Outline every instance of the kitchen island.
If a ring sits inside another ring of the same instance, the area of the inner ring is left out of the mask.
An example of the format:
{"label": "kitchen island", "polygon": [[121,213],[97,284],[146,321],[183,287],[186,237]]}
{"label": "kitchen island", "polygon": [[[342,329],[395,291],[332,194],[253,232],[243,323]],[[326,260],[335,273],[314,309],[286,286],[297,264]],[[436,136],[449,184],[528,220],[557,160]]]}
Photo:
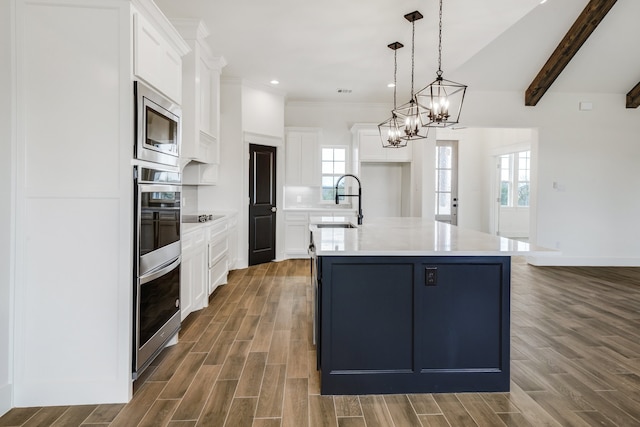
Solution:
{"label": "kitchen island", "polygon": [[510,312],[510,256],[532,254],[545,249],[531,247],[528,243],[511,240],[420,218],[384,218],[369,220],[356,228],[332,218],[329,224],[321,218],[312,218],[310,227],[314,290],[314,325],[322,394],[438,393],[443,392],[503,392],[509,390]]}

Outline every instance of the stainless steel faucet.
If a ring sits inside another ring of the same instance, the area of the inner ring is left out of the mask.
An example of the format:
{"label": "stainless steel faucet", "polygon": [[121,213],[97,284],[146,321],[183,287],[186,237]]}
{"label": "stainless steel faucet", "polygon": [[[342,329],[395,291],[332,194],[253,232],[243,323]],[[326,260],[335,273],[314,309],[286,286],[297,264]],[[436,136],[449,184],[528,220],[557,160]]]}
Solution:
{"label": "stainless steel faucet", "polygon": [[[362,224],[363,217],[362,210],[362,196],[361,183],[358,177],[352,174],[345,174],[340,177],[336,182],[335,189],[335,203],[339,204],[340,197],[358,197],[358,211],[357,220],[358,226]],[[358,189],[358,194],[344,194],[340,195],[338,192],[338,188],[340,181],[344,178],[349,176],[355,178],[358,183],[359,188]]]}

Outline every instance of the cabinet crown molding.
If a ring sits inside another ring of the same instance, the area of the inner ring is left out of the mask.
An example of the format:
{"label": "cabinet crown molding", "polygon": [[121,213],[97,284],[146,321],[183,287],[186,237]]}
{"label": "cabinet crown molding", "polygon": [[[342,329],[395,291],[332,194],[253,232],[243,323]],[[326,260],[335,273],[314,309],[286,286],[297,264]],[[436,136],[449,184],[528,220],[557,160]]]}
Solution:
{"label": "cabinet crown molding", "polygon": [[208,28],[204,22],[200,19],[184,18],[176,18],[170,20],[171,23],[185,40],[196,40],[200,41],[206,39],[210,34]]}
{"label": "cabinet crown molding", "polygon": [[191,51],[190,47],[183,38],[178,31],[172,24],[166,16],[152,0],[131,0],[131,4],[148,20],[155,26],[178,53],[183,56]]}

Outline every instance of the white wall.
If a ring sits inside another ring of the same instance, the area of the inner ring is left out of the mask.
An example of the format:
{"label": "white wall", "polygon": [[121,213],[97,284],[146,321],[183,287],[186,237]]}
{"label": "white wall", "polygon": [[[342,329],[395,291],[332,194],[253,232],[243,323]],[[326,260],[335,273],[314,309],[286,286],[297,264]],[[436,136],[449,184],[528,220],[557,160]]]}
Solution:
{"label": "white wall", "polygon": [[242,130],[245,132],[284,139],[284,94],[274,91],[268,91],[264,89],[252,87],[244,83],[242,89]]}
{"label": "white wall", "polygon": [[[489,179],[486,161],[486,145],[482,129],[465,129],[453,130],[448,129],[439,129],[435,132],[437,140],[449,140],[458,141],[458,226],[465,228],[488,232],[487,193]],[[434,188],[424,188],[427,197],[433,197]],[[432,172],[435,162],[427,165],[428,173]]]}
{"label": "white wall", "polygon": [[11,51],[12,29],[11,19],[12,11],[11,2],[4,1],[0,3],[0,93],[4,94],[0,98],[0,150],[3,154],[0,158],[0,196],[4,202],[0,204],[0,416],[12,407],[12,354],[13,350],[12,331],[12,311],[13,295],[12,288],[13,254],[13,222],[12,209],[14,202],[12,163],[15,153],[12,144],[13,121],[12,112],[13,95],[11,81],[12,55]]}
{"label": "white wall", "polygon": [[352,138],[351,127],[356,123],[380,123],[390,116],[390,106],[382,104],[323,103],[289,102],[285,108],[285,127],[313,127],[322,128],[324,144],[346,145],[351,146]]}
{"label": "white wall", "polygon": [[367,218],[381,217],[391,217],[410,216],[409,192],[410,186],[410,163],[376,163],[368,162],[362,164],[360,168],[360,178],[362,182],[367,184],[365,189],[370,191],[363,192],[362,209]]}
{"label": "white wall", "polygon": [[[637,220],[640,209],[637,184],[640,180],[640,169],[636,166],[640,155],[640,109],[625,109],[625,97],[621,94],[565,94],[548,92],[536,107],[525,107],[522,92],[482,93],[470,91],[465,101],[463,116],[466,125],[472,127],[516,127],[537,128],[538,142],[536,157],[537,205],[534,212],[537,222],[531,241],[545,247],[558,248],[563,252],[561,257],[533,258],[532,262],[541,264],[580,265],[640,265],[640,224]],[[593,102],[593,111],[578,111],[579,101]]]}
{"label": "white wall", "polygon": [[[248,146],[249,142],[258,144],[280,146],[277,150],[277,180],[283,183],[284,160],[282,147],[284,136],[284,96],[279,92],[251,86],[244,81],[233,79],[222,79],[220,88],[221,92],[220,141],[220,165],[218,186],[201,186],[198,191],[198,200],[199,208],[204,211],[217,210],[230,210],[238,212],[238,259],[235,267],[240,268],[248,266]],[[282,245],[281,215],[276,215],[278,234],[276,244],[277,248]],[[282,201],[281,193],[276,200]]]}
{"label": "white wall", "polygon": [[[476,92],[469,88],[461,116],[469,139],[459,146],[461,181],[461,209],[460,226],[488,231],[490,222],[491,167],[490,160],[495,147],[490,136],[475,128],[528,128],[532,134],[532,179],[538,188],[532,199],[530,235],[531,242],[548,248],[560,248],[562,256],[532,258],[531,262],[540,264],[581,265],[640,265],[640,223],[636,220],[640,211],[640,201],[637,190],[640,174],[637,163],[640,158],[640,110],[625,108],[625,97],[621,94],[580,94],[548,92],[536,107],[524,107],[523,92]],[[382,105],[302,103],[297,102],[286,105],[285,126],[306,126],[323,128],[324,142],[349,143],[351,136],[348,130],[354,122],[381,122],[388,114],[388,108]],[[428,139],[415,142],[413,174],[421,184],[422,198],[418,215],[432,218],[434,178],[430,168],[434,161],[435,136],[432,132]],[[511,139],[518,140],[518,132],[508,131],[500,143],[509,144]],[[593,102],[593,111],[579,111],[578,106],[581,101]],[[471,140],[481,141],[474,145]]]}

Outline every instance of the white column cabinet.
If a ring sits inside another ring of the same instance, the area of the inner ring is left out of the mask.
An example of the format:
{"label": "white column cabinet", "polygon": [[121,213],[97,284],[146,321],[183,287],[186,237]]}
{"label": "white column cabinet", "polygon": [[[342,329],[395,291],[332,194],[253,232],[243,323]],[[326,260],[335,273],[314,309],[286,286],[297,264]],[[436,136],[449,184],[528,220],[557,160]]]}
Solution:
{"label": "white column cabinet", "polygon": [[285,183],[289,186],[320,186],[321,177],[320,162],[320,147],[322,134],[320,129],[312,128],[286,128],[285,156],[286,160],[285,165]]}
{"label": "white column cabinet", "polygon": [[10,78],[16,107],[12,147],[17,147],[12,170],[15,193],[15,280],[12,371],[13,403],[17,407],[119,403],[128,402],[132,394],[133,226],[133,169],[134,105],[133,80],[141,79],[178,103],[181,98],[180,57],[190,49],[152,0],[48,1],[14,0],[10,19],[16,37],[6,42],[16,57]]}

